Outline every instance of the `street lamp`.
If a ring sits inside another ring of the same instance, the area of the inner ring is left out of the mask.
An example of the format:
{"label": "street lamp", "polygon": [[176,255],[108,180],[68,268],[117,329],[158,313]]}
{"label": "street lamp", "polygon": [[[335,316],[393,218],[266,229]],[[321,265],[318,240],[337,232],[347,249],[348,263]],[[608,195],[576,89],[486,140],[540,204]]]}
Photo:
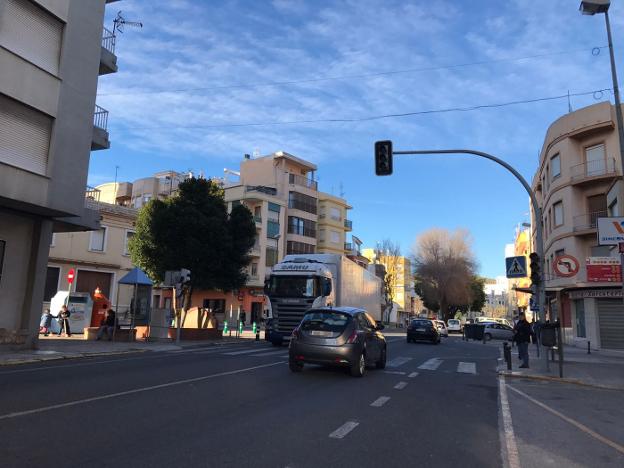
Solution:
{"label": "street lamp", "polygon": [[[624,178],[624,121],[622,113],[614,55],[611,31],[608,10],[610,6],[610,0],[582,0],[579,9],[583,15],[594,15],[598,13],[604,13],[606,25],[608,40],[613,87],[615,102],[617,126],[619,139],[620,155],[621,170]],[[618,199],[618,207],[624,206],[624,180],[623,180]],[[621,214],[621,208],[618,208],[619,214]]]}

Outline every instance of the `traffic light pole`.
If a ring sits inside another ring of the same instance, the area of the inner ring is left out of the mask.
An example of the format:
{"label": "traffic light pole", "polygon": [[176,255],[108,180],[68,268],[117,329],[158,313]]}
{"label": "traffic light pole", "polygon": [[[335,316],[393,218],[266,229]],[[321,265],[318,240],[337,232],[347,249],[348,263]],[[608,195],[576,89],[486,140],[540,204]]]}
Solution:
{"label": "traffic light pole", "polygon": [[452,149],[448,150],[427,150],[405,151],[392,151],[392,155],[409,155],[432,154],[470,154],[485,158],[495,162],[502,166],[512,173],[523,186],[529,195],[534,212],[536,233],[536,246],[535,250],[539,257],[539,261],[541,277],[539,282],[536,296],[539,309],[538,318],[545,319],[545,280],[543,236],[542,217],[541,209],[534,193],[529,184],[519,172],[506,162],[488,153],[466,149]]}

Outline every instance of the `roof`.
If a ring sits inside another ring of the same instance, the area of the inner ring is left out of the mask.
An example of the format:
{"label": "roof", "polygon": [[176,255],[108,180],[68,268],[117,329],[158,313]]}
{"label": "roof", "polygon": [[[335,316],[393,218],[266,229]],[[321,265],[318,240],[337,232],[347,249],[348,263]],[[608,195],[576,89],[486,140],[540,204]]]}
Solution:
{"label": "roof", "polygon": [[309,310],[319,311],[318,310],[336,311],[344,313],[351,315],[353,315],[357,313],[366,312],[364,309],[352,307],[345,307],[347,306],[340,307],[336,307],[324,306],[322,307],[314,308]]}
{"label": "roof", "polygon": [[136,285],[145,285],[152,286],[153,283],[144,272],[137,267],[135,267],[117,282],[119,284]]}

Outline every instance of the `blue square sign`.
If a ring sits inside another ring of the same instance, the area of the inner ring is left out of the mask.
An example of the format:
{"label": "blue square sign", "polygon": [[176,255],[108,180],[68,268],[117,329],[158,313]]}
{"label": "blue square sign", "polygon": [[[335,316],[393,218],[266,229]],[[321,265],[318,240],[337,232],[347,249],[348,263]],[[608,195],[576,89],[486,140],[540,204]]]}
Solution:
{"label": "blue square sign", "polygon": [[506,260],[506,278],[522,278],[528,276],[527,273],[526,257],[523,256],[507,257]]}

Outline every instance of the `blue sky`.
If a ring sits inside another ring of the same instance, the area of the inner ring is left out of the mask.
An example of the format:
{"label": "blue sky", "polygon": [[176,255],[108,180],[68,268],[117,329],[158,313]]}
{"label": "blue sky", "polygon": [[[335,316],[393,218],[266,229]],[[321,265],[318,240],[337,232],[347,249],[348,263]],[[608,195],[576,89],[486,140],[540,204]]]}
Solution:
{"label": "blue sky", "polygon": [[[225,167],[237,169],[243,153],[285,151],[317,163],[321,190],[345,196],[352,206],[353,232],[369,246],[386,237],[398,242],[408,255],[418,234],[431,227],[468,228],[482,275],[504,275],[504,245],[513,241],[515,225],[528,220],[528,196],[512,176],[491,162],[466,156],[404,156],[395,158],[395,175],[383,179],[373,175],[373,141],[393,139],[395,150],[466,147],[492,153],[508,161],[530,180],[537,166],[539,152],[548,124],[568,111],[567,98],[464,112],[438,113],[355,122],[325,122],[243,126],[237,124],[344,119],[511,102],[587,92],[612,87],[607,48],[594,55],[591,48],[607,45],[603,16],[587,17],[578,13],[578,0],[511,0],[433,1],[209,0],[127,0],[107,6],[106,26],[110,28],[118,8],[128,20],[143,21],[143,29],[127,28],[117,41],[119,73],[99,77],[98,104],[109,110],[110,150],[91,153],[90,185],[114,180],[115,166],[119,166],[119,180],[132,180],[166,169],[203,171],[207,176],[221,176]],[[624,8],[614,1],[611,16],[618,67],[623,71],[620,52],[624,50]],[[571,97],[573,110],[612,97],[607,93]]]}

